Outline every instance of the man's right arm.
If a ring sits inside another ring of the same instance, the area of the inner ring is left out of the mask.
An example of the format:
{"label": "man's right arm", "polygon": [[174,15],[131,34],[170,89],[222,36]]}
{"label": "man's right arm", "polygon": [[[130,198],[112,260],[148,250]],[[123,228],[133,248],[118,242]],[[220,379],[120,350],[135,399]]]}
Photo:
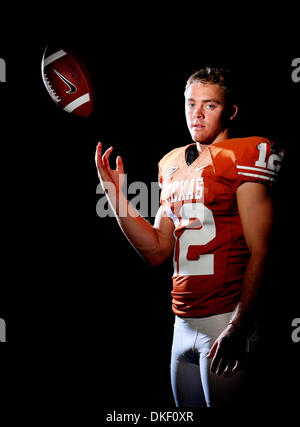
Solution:
{"label": "man's right arm", "polygon": [[96,163],[100,181],[115,215],[120,227],[127,238],[141,256],[152,266],[158,265],[167,260],[173,251],[174,245],[174,238],[173,234],[174,228],[174,224],[165,213],[163,207],[160,207],[156,216],[154,225],[153,226],[143,218],[139,214],[126,198],[122,192],[122,188],[124,181],[124,169],[122,160],[120,156],[117,157],[115,170],[111,169],[109,162],[109,157],[113,148],[111,147],[102,155],[102,145],[100,142],[97,147],[96,156]]}

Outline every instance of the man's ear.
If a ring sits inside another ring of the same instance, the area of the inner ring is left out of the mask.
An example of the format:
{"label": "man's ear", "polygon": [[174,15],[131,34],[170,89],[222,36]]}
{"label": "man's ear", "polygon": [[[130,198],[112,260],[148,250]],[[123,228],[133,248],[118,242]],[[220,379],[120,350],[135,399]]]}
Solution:
{"label": "man's ear", "polygon": [[230,110],[229,120],[233,120],[236,116],[238,112],[238,107],[237,105],[233,105],[231,111]]}
{"label": "man's ear", "polygon": [[223,116],[223,125],[228,126],[229,126],[229,122],[233,120],[236,116],[238,112],[238,108],[237,105],[230,105],[232,106],[228,106],[224,111]]}

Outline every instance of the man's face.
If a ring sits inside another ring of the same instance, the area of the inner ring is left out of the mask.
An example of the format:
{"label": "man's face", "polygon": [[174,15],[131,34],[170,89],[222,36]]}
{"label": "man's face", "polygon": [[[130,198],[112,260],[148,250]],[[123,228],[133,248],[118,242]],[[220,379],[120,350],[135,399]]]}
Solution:
{"label": "man's face", "polygon": [[217,84],[204,84],[200,82],[193,82],[188,88],[185,94],[185,111],[188,128],[194,141],[205,144],[209,144],[213,142],[220,133],[224,130],[222,122],[222,115],[225,109],[225,101],[222,90]]}

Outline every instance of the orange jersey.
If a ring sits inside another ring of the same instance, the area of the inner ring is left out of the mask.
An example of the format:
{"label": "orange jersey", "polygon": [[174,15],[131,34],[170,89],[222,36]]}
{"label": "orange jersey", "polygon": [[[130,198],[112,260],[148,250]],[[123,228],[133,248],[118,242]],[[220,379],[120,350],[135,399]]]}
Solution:
{"label": "orange jersey", "polygon": [[250,254],[244,238],[237,204],[236,191],[241,184],[249,181],[270,185],[276,180],[281,164],[283,153],[275,152],[273,144],[267,139],[258,137],[225,140],[208,145],[190,165],[186,162],[186,154],[195,144],[173,150],[159,162],[159,179],[161,187],[161,203],[167,215],[174,223],[175,229],[174,268],[172,298],[172,307],[175,314],[182,317],[202,317],[232,311],[239,300],[243,278]]}

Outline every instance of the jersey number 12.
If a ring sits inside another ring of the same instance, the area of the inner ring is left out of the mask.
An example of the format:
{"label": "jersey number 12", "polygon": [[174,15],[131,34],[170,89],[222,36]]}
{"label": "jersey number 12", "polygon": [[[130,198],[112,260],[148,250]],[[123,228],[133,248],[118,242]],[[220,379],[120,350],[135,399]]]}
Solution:
{"label": "jersey number 12", "polygon": [[[206,207],[203,203],[198,202],[196,203],[184,203],[181,207],[179,214],[181,218],[180,225],[184,227],[184,231],[181,235],[177,237],[174,255],[174,275],[210,275],[214,274],[214,254],[200,254],[197,260],[190,260],[187,258],[188,252],[190,246],[202,246],[207,244],[216,237],[216,227],[212,211]],[[176,216],[172,215],[172,219],[179,223],[179,220]]]}

